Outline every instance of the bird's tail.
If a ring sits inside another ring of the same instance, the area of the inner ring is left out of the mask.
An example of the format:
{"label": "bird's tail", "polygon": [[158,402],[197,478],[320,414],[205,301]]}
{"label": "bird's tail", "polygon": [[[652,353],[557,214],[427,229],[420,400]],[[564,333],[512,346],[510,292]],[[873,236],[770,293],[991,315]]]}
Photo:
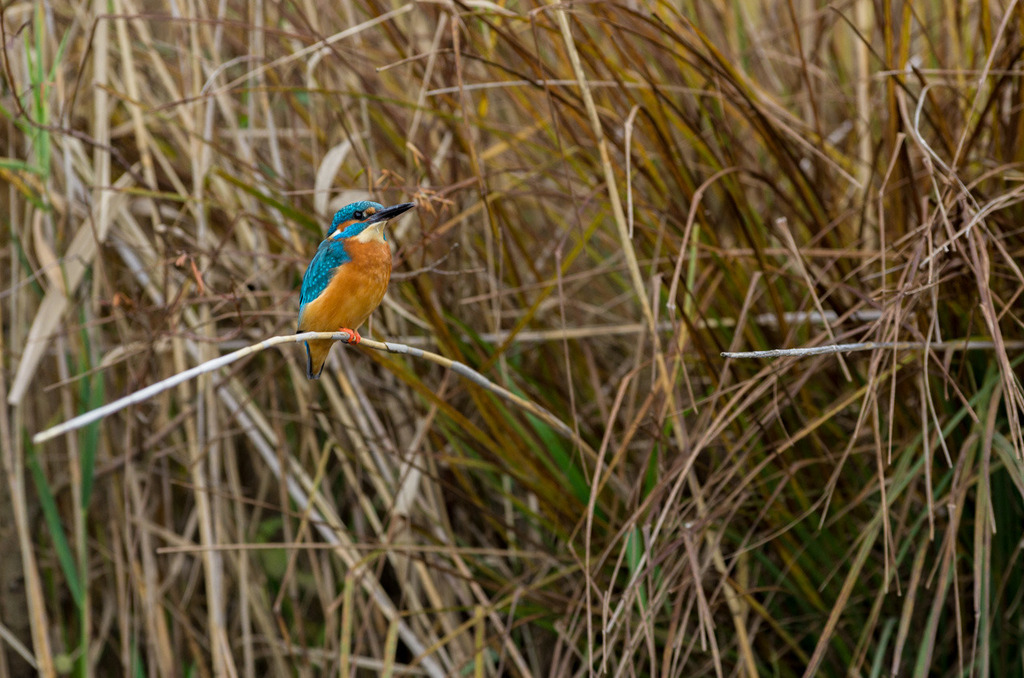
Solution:
{"label": "bird's tail", "polygon": [[333,344],[331,340],[314,340],[305,343],[307,358],[307,377],[310,379],[319,379],[328,355]]}

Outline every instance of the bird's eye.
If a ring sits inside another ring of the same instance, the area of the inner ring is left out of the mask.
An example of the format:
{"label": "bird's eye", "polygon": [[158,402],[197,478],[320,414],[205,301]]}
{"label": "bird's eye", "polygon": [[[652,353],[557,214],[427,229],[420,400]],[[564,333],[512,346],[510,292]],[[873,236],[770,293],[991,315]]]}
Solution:
{"label": "bird's eye", "polygon": [[362,210],[361,210],[354,212],[354,218],[357,220],[362,221],[364,218],[364,214]]}

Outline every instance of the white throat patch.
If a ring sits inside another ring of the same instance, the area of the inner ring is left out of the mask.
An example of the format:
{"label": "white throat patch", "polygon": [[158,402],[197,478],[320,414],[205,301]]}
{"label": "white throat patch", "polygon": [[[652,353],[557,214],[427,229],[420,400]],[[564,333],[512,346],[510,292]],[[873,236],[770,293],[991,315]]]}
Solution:
{"label": "white throat patch", "polygon": [[350,238],[353,241],[362,243],[381,242],[385,242],[383,234],[383,230],[386,222],[377,222],[369,226],[360,233]]}

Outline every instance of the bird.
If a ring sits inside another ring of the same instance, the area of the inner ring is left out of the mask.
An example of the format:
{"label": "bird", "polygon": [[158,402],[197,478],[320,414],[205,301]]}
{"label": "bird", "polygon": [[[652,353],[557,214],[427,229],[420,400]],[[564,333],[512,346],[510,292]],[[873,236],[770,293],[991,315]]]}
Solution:
{"label": "bird", "polygon": [[[357,330],[381,302],[388,287],[392,265],[391,252],[384,230],[385,224],[414,207],[416,203],[408,202],[385,208],[382,204],[370,201],[359,201],[347,205],[335,213],[331,225],[304,273],[301,288],[297,332],[344,332],[348,334],[347,343],[356,344],[362,340]],[[305,343],[307,358],[307,378],[319,379],[327,357],[333,344],[333,340],[312,340]]]}

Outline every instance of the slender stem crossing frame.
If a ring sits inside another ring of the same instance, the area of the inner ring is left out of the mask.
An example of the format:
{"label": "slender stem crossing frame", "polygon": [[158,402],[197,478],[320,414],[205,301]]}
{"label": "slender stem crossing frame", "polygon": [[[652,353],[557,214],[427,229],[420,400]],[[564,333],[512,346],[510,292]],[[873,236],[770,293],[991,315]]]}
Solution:
{"label": "slender stem crossing frame", "polygon": [[[251,355],[282,344],[329,339],[346,343],[351,338],[347,332],[306,332],[301,334],[278,336],[270,338],[208,361],[139,390],[105,405],[35,434],[32,440],[37,445],[90,424],[128,407],[142,402],[193,378],[219,369]],[[483,375],[465,364],[429,351],[399,343],[383,342],[363,338],[358,345],[373,349],[425,359],[445,367],[475,384],[511,402],[540,419],[564,436],[589,450],[589,446],[582,441],[572,428],[546,409],[492,382]]]}

